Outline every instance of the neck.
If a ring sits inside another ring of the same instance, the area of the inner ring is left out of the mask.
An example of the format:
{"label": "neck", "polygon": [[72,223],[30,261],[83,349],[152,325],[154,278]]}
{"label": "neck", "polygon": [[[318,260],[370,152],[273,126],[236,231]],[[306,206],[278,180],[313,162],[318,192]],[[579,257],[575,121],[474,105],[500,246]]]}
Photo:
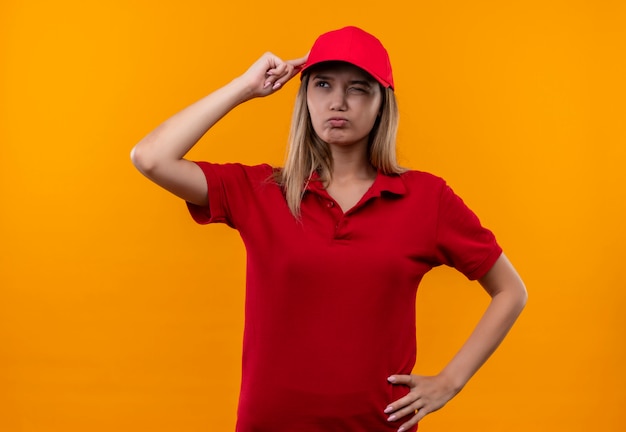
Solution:
{"label": "neck", "polygon": [[371,165],[367,156],[367,148],[364,146],[359,146],[362,148],[340,147],[332,147],[333,167],[332,177],[333,181],[339,181],[357,179],[370,179],[375,178],[377,172],[375,168]]}

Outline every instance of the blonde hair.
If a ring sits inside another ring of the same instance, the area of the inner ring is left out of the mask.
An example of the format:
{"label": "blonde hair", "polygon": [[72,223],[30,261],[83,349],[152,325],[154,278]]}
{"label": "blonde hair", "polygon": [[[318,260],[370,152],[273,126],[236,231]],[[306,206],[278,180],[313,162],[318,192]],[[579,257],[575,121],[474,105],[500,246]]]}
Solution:
{"label": "blonde hair", "polygon": [[[304,191],[313,173],[318,170],[320,181],[327,182],[332,179],[333,163],[331,151],[328,145],[318,137],[313,128],[307,105],[307,89],[309,74],[303,76],[296,98],[290,130],[287,156],[283,169],[276,172],[275,179],[283,188],[288,206],[291,212],[296,218],[300,218],[300,207]],[[407,170],[398,165],[396,157],[396,139],[399,116],[394,91],[389,88],[385,89],[381,87],[382,95],[381,112],[370,133],[369,154],[369,159],[372,166],[384,175],[399,174]]]}

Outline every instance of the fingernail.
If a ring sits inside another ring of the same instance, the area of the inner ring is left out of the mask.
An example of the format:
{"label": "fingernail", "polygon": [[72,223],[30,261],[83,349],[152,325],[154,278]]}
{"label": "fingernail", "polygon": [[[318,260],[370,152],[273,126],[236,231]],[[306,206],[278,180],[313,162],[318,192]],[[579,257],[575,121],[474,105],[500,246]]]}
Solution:
{"label": "fingernail", "polygon": [[263,89],[264,88],[268,88],[266,87],[270,86],[271,82],[267,81],[264,83]]}
{"label": "fingernail", "polygon": [[396,378],[393,376],[391,376],[387,378],[388,381],[393,383],[396,382]]}
{"label": "fingernail", "polygon": [[392,406],[388,406],[384,411],[384,413],[388,413],[393,411],[393,407]]}
{"label": "fingernail", "polygon": [[387,421],[394,421],[396,419],[396,415],[390,415],[392,416],[388,417]]}
{"label": "fingernail", "polygon": [[279,88],[281,85],[281,83],[280,82],[276,82],[272,88],[274,89],[274,90]]}
{"label": "fingernail", "polygon": [[405,430],[404,426],[401,426],[398,430],[398,432],[401,432]]}

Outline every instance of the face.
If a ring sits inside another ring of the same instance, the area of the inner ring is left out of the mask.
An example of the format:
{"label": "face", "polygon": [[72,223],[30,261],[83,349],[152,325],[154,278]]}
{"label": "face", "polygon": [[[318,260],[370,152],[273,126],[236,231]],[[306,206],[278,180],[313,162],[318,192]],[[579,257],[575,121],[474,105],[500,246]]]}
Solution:
{"label": "face", "polygon": [[367,145],[369,135],[374,125],[381,108],[382,96],[380,85],[368,74],[359,68],[346,63],[333,63],[326,65],[321,65],[311,71],[307,87],[307,104],[314,130],[321,139],[330,145],[346,146],[355,145]]}

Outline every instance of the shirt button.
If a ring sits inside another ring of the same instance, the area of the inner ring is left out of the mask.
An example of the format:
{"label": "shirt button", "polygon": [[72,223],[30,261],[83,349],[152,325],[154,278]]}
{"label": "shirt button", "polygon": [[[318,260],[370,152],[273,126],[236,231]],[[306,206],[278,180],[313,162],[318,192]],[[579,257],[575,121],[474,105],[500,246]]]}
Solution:
{"label": "shirt button", "polygon": [[335,204],[331,201],[330,200],[327,204],[328,209],[329,208],[332,208],[334,205]]}

